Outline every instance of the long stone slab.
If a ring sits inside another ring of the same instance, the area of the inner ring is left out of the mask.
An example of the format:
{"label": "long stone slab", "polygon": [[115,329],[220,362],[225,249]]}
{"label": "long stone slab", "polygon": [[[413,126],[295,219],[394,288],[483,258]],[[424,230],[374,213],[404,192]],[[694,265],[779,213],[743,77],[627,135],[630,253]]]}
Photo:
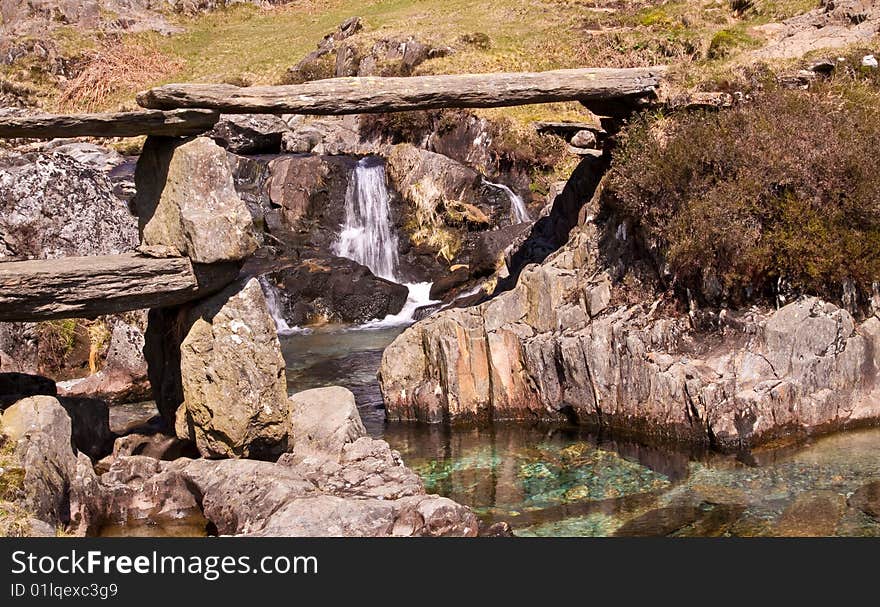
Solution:
{"label": "long stone slab", "polygon": [[195,265],[187,258],[154,258],[132,253],[120,255],[80,257],[0,263],[0,321],[34,321],[64,318],[89,317],[138,309],[178,305],[220,290],[238,277],[239,263]]}
{"label": "long stone slab", "polygon": [[58,115],[47,114],[0,117],[0,138],[61,138],[87,136],[98,137],[130,137],[143,135],[166,136],[184,136],[195,135],[210,130],[219,118],[219,112],[207,109],[183,109],[169,111],[147,110],[128,112]]}
{"label": "long stone slab", "polygon": [[388,112],[444,108],[494,107],[566,101],[623,101],[654,96],[665,72],[665,66],[647,68],[587,68],[532,72],[417,76],[413,77],[349,77],[320,80],[297,85],[240,87],[223,84],[169,84],[144,91],[136,97],[142,107],[158,109],[189,108],[211,108],[227,113],[281,113],[331,115]]}

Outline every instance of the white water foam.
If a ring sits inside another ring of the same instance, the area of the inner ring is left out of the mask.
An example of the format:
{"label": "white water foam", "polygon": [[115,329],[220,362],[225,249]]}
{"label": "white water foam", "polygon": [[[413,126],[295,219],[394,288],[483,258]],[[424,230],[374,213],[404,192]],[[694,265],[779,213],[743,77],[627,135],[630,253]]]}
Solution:
{"label": "white water foam", "polygon": [[408,299],[399,313],[393,315],[389,315],[382,319],[377,319],[355,327],[357,330],[366,329],[376,329],[393,327],[411,324],[416,310],[424,306],[439,303],[439,301],[430,299],[430,290],[433,283],[429,282],[423,282],[421,283],[403,283],[409,290]]}

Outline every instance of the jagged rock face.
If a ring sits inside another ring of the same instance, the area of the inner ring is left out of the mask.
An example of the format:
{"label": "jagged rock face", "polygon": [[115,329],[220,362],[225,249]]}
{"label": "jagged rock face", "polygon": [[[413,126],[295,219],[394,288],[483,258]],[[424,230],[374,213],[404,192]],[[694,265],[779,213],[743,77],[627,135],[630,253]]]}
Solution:
{"label": "jagged rock face", "polygon": [[185,143],[169,138],[148,138],[138,162],[136,177],[137,194],[133,200],[138,213],[143,245],[169,247],[180,255],[190,257],[194,263],[210,263],[241,260],[251,254],[257,247],[252,218],[247,206],[236,193],[225,150],[206,137],[199,137]]}
{"label": "jagged rock face", "polygon": [[575,419],[583,423],[609,425],[645,435],[662,436],[725,447],[757,444],[785,434],[824,430],[880,416],[873,389],[880,321],[873,317],[859,327],[846,311],[815,299],[803,299],[774,312],[722,313],[716,319],[721,335],[693,330],[687,316],[656,312],[657,305],[612,303],[625,300],[625,289],[606,272],[608,260],[599,256],[599,234],[596,225],[588,223],[576,230],[567,245],[541,265],[526,267],[515,288],[477,307],[444,311],[409,328],[385,350],[379,379],[390,419],[430,421],[478,419]]}
{"label": "jagged rock face", "polygon": [[256,279],[252,279],[237,292],[229,290],[198,303],[188,314],[194,321],[180,345],[180,372],[183,401],[178,411],[176,428],[179,437],[192,439],[204,457],[250,457],[265,458],[279,455],[288,448],[288,415],[287,388],[285,374],[286,365],[282,356],[274,322],[270,316],[262,289]]}
{"label": "jagged rock face", "polygon": [[114,195],[112,184],[103,172],[90,167],[63,153],[8,155],[0,161],[0,257],[16,257],[26,259],[49,259],[62,257],[121,253],[133,249],[138,241],[136,222],[124,203]]}
{"label": "jagged rock face", "polygon": [[230,154],[229,159],[238,192],[247,203],[257,225],[261,225],[271,236],[271,243],[292,247],[328,251],[333,241],[337,238],[339,227],[344,220],[344,200],[350,174],[357,160],[347,156],[283,155],[269,159],[262,157],[246,157]]}
{"label": "jagged rock face", "polygon": [[409,204],[417,208],[424,207],[425,212],[444,205],[449,200],[465,203],[477,208],[489,217],[492,224],[503,225],[510,222],[510,200],[506,195],[485,185],[477,172],[469,167],[443,155],[418,148],[408,144],[399,144],[392,148],[387,157],[387,172],[390,182]]}
{"label": "jagged rock face", "polygon": [[71,422],[65,409],[52,396],[35,396],[19,401],[5,410],[2,416],[2,429],[14,446],[13,459],[24,473],[20,502],[35,518],[54,526],[65,524],[68,516],[68,492],[76,463],[76,456],[71,445]]}
{"label": "jagged rock face", "polygon": [[348,259],[336,257],[306,258],[299,265],[272,273],[270,278],[279,286],[284,316],[288,323],[299,325],[330,321],[334,322],[361,323],[399,313],[402,309],[408,297],[408,287],[374,276],[368,268]]}

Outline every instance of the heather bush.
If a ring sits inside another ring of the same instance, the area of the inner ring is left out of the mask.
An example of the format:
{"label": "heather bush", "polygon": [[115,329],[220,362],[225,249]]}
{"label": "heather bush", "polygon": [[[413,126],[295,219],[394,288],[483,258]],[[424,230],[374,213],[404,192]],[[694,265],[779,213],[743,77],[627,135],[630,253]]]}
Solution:
{"label": "heather bush", "polygon": [[670,274],[675,285],[711,303],[739,303],[775,295],[779,284],[786,284],[796,291],[840,299],[844,282],[852,281],[861,292],[870,292],[872,282],[880,280],[880,196],[878,92],[871,82],[832,83],[807,92],[770,89],[757,94],[751,101],[719,113],[643,117],[629,127],[615,153],[605,193],[607,207],[631,219],[636,234]]}

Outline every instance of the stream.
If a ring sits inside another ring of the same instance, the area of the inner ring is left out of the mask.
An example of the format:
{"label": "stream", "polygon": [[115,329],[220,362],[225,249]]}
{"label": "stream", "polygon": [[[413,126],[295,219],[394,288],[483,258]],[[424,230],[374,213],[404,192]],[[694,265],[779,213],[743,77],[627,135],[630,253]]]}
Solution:
{"label": "stream", "polygon": [[[400,313],[356,327],[328,326],[304,330],[287,327],[270,291],[266,299],[278,326],[290,392],[338,384],[352,390],[366,428],[371,437],[385,439],[422,478],[428,490],[472,507],[485,524],[508,521],[518,536],[689,535],[697,536],[824,535],[880,536],[880,522],[846,503],[850,495],[880,475],[880,428],[823,437],[795,448],[737,456],[659,447],[597,435],[581,428],[497,424],[484,428],[386,422],[382,398],[376,377],[384,348],[411,323],[416,308],[429,302],[430,283],[408,284],[410,299]],[[399,283],[397,237],[391,224],[384,164],[368,156],[357,163],[345,197],[346,219],[332,250],[369,267],[374,274]],[[508,193],[513,221],[529,220],[524,201],[507,187],[483,180],[486,184]]]}
{"label": "stream", "polygon": [[403,329],[399,326],[372,330],[339,328],[282,336],[282,347],[288,366],[287,376],[290,392],[328,385],[343,385],[353,392],[369,435],[386,440],[422,478],[428,490],[472,507],[484,523],[507,521],[520,536],[604,536],[618,534],[705,536],[817,535],[880,536],[880,522],[846,505],[846,498],[871,480],[880,479],[880,429],[866,429],[820,437],[797,447],[756,453],[746,457],[701,451],[690,452],[600,436],[581,428],[498,424],[483,428],[385,422],[376,374],[384,347]]}

